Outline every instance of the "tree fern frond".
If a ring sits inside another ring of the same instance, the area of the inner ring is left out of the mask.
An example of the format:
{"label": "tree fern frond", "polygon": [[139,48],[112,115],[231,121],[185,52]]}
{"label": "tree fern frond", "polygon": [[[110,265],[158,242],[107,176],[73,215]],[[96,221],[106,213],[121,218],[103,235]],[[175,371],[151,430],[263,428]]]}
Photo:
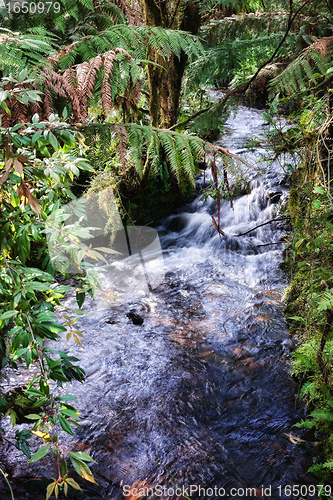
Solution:
{"label": "tree fern frond", "polygon": [[153,130],[152,136],[147,148],[147,155],[149,158],[151,162],[151,166],[153,174],[161,176],[161,156],[160,151],[161,151],[159,138],[157,133]]}
{"label": "tree fern frond", "polygon": [[191,131],[195,133],[201,132],[206,135],[210,132],[214,130],[218,130],[221,126],[228,118],[231,112],[233,106],[235,105],[232,99],[228,99],[228,102],[220,101],[211,107],[205,112],[193,120],[191,127]]}
{"label": "tree fern frond", "polygon": [[230,153],[222,148],[209,143],[195,135],[151,127],[134,123],[130,124],[108,123],[102,124],[90,123],[87,130],[95,134],[106,134],[106,143],[109,144],[111,139],[117,142],[117,154],[120,162],[123,167],[123,175],[133,168],[140,180],[149,172],[155,176],[164,176],[165,159],[169,169],[178,181],[181,188],[189,181],[194,185],[198,162],[205,161],[208,167],[214,156],[217,162],[220,157],[224,169],[228,171],[231,176],[239,179],[240,173],[244,179],[244,167],[250,168],[247,161]]}
{"label": "tree fern frond", "polygon": [[137,29],[145,36],[146,42],[151,49],[156,49],[163,58],[168,59],[173,54],[179,57],[182,50],[189,57],[202,55],[204,52],[204,48],[199,38],[185,31],[177,30],[177,31],[159,27],[147,26],[143,26]]}
{"label": "tree fern frond", "polygon": [[143,171],[144,155],[143,150],[144,146],[143,133],[142,129],[139,127],[131,127],[128,133],[129,149],[129,156],[131,159],[132,163],[138,174],[140,178],[143,176]]}
{"label": "tree fern frond", "polygon": [[238,11],[240,10],[244,10],[248,9],[252,12],[263,7],[259,0],[205,0],[201,2],[201,12],[206,15],[208,9],[214,10],[218,7],[223,8],[230,8],[234,9]]}
{"label": "tree fern frond", "polygon": [[3,77],[13,74],[27,66],[37,66],[37,61],[42,64],[45,62],[44,57],[54,50],[54,46],[52,45],[52,41],[48,42],[42,37],[29,35],[29,36],[15,34],[9,31],[0,28],[0,48],[1,52],[0,67]]}
{"label": "tree fern frond", "polygon": [[316,85],[316,79],[313,74],[319,72],[322,76],[321,80],[326,77],[326,73],[332,64],[333,37],[326,37],[315,41],[311,46],[303,50],[296,59],[293,60],[282,73],[273,79],[270,86],[272,92],[278,92],[288,94],[295,92],[313,91],[313,89]]}
{"label": "tree fern frond", "polygon": [[138,26],[142,24],[142,14],[140,4],[139,2],[135,0],[131,0],[131,2],[127,2],[126,0],[115,0],[115,2],[118,6],[124,13],[129,24],[132,25],[136,25]]}
{"label": "tree fern frond", "polygon": [[113,64],[117,56],[112,52],[110,52],[104,56],[104,74],[103,81],[101,89],[101,95],[103,111],[105,116],[108,116],[111,110],[114,97],[109,81],[109,78],[113,70]]}
{"label": "tree fern frond", "polygon": [[[82,79],[79,85],[79,78],[77,78],[78,85],[77,88],[79,100],[81,98],[85,99],[88,98],[92,98],[92,93],[97,77],[97,73],[100,69],[102,65],[103,61],[102,57],[100,55],[90,60],[89,63],[81,63],[83,64],[76,67],[77,75],[78,75],[79,68],[82,66]],[[88,67],[83,65],[88,64]]]}

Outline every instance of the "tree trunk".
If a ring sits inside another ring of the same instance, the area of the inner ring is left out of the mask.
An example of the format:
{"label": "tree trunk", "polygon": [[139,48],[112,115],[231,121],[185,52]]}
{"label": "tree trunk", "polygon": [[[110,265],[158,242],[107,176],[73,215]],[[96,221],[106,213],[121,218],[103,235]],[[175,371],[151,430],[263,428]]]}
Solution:
{"label": "tree trunk", "polygon": [[[150,118],[152,126],[163,128],[168,128],[177,123],[178,118],[181,86],[187,60],[186,54],[182,53],[180,58],[173,56],[165,61],[155,50],[151,50],[147,58],[158,65],[148,65],[149,102]],[[185,2],[181,0],[143,0],[143,9],[145,24],[149,26],[159,26],[172,29],[178,29],[190,32],[192,34],[196,34],[200,26],[201,20],[198,3],[194,1]]]}

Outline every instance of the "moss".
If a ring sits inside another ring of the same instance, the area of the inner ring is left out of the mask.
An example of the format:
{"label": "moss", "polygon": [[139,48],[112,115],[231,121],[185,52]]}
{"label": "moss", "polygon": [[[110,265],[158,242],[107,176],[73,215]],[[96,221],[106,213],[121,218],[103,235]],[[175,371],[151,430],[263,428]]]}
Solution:
{"label": "moss", "polygon": [[129,193],[122,192],[122,200],[128,219],[133,223],[144,225],[147,224],[154,224],[162,218],[174,211],[194,194],[194,186],[188,182],[181,191],[177,183],[176,179],[171,179],[167,182],[163,182],[159,179],[154,178],[149,180],[146,186],[142,189],[138,189]]}
{"label": "moss", "polygon": [[300,212],[299,194],[299,190],[294,188],[290,188],[289,199],[289,213],[293,222],[295,222],[299,216]]}

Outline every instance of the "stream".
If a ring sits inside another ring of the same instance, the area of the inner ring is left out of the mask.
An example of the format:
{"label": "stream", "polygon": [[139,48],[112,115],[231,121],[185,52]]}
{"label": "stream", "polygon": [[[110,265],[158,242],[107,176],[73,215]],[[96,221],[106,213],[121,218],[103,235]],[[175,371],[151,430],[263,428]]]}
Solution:
{"label": "stream", "polygon": [[[310,486],[315,481],[306,471],[312,464],[314,452],[312,442],[295,444],[295,437],[306,439],[293,425],[304,417],[305,409],[298,401],[297,385],[290,375],[288,357],[293,346],[288,334],[281,298],[287,282],[281,268],[283,244],[277,244],[286,233],[286,228],[280,223],[267,224],[246,235],[237,237],[220,237],[212,223],[212,215],[217,219],[216,201],[198,196],[165,219],[157,227],[164,256],[165,278],[159,286],[141,297],[113,307],[94,301],[86,302],[82,308],[88,313],[79,320],[79,327],[84,335],[83,349],[71,342],[69,351],[79,358],[88,378],[83,384],[76,382],[65,390],[78,398],[75,404],[81,415],[82,428],[76,428],[71,443],[72,450],[89,452],[98,463],[91,466],[98,485],[79,481],[85,492],[73,497],[87,500],[108,499],[114,500],[143,498],[139,490],[148,489],[148,498],[173,499],[255,498],[259,499],[316,498]],[[221,203],[221,226],[226,235],[237,235],[274,218],[287,193],[285,174],[278,164],[267,165],[264,175],[253,174],[248,193],[234,201],[232,209],[228,200]],[[229,118],[217,144],[256,163],[263,151],[247,149],[248,141],[263,132],[265,124],[261,111],[240,106],[236,115]],[[17,481],[23,470],[31,470],[31,477],[56,477],[53,463],[45,459],[29,469],[20,454],[12,452],[5,461],[6,468]],[[35,481],[30,481],[25,494],[16,498],[39,499],[40,492],[34,493]],[[303,485],[300,496],[290,495],[287,485]],[[134,325],[130,312],[143,323]],[[202,175],[197,183],[204,183]]]}

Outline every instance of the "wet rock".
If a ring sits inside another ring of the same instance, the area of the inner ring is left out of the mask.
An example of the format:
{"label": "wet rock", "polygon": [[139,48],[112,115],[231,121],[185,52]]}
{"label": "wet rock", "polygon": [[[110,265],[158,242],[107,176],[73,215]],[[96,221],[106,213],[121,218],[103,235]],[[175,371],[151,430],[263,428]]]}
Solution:
{"label": "wet rock", "polygon": [[244,348],[240,347],[236,347],[232,349],[233,354],[235,355],[236,359],[240,359],[244,356],[245,352]]}
{"label": "wet rock", "polygon": [[277,203],[280,199],[283,193],[281,192],[283,191],[272,191],[274,192],[269,192],[267,193],[267,197],[270,201],[271,204],[273,204]]}
{"label": "wet rock", "polygon": [[279,184],[281,186],[289,186],[290,182],[291,174],[289,173],[285,173],[285,175],[280,179]]}
{"label": "wet rock", "polygon": [[182,231],[186,226],[186,222],[187,222],[185,217],[181,215],[177,216],[178,217],[173,218],[167,228],[169,231],[178,232]]}
{"label": "wet rock", "polygon": [[135,310],[131,310],[130,312],[125,315],[131,320],[134,325],[138,325],[140,326],[143,324],[144,320],[140,315],[135,312]]}
{"label": "wet rock", "polygon": [[103,320],[103,323],[110,324],[117,324],[118,321],[114,318],[110,317],[111,318],[107,318]]}
{"label": "wet rock", "polygon": [[241,360],[241,362],[243,365],[243,366],[248,368],[252,370],[254,370],[263,366],[252,357],[248,357],[248,358]]}

